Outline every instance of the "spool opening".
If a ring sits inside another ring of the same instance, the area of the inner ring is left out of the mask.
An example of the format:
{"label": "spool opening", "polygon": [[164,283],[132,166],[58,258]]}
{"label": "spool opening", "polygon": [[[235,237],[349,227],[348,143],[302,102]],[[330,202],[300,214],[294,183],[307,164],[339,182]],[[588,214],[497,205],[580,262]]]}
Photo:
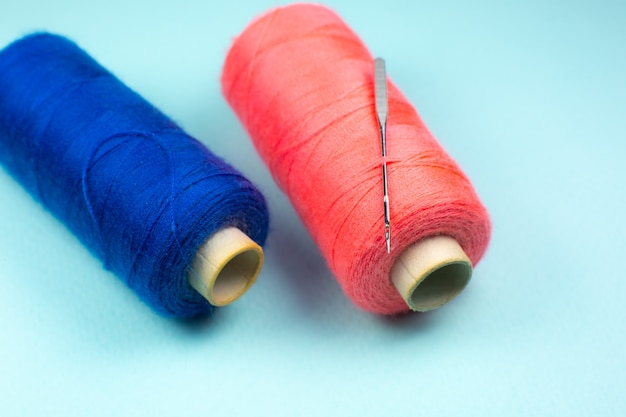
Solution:
{"label": "spool opening", "polygon": [[224,305],[233,301],[243,295],[254,282],[261,269],[262,260],[257,250],[249,249],[238,254],[228,261],[218,273],[215,279],[213,287],[210,291],[215,305]]}
{"label": "spool opening", "polygon": [[242,295],[252,286],[260,272],[263,265],[264,257],[262,248],[240,230],[234,227],[227,227],[217,232],[208,239],[199,249],[192,264],[192,270],[188,277],[190,285],[210,303],[215,306],[224,306],[234,301]]}
{"label": "spool opening", "polygon": [[433,236],[418,241],[406,248],[394,263],[391,272],[391,281],[410,309],[423,312],[435,309],[445,304],[461,292],[470,280],[472,273],[472,263],[456,240],[448,236]]}
{"label": "spool opening", "polygon": [[434,270],[425,277],[415,288],[410,297],[410,302],[415,310],[422,311],[428,311],[440,307],[449,301],[461,292],[470,280],[472,270],[467,263],[459,262],[444,265]]}

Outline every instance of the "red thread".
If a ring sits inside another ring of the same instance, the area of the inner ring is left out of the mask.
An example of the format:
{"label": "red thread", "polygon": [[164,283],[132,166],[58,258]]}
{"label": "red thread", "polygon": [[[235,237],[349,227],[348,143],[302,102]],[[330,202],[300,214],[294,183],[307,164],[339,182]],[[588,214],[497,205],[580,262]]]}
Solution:
{"label": "red thread", "polygon": [[389,83],[389,116],[387,128],[387,142],[392,234],[392,253],[388,256],[384,240],[380,141],[374,103],[373,58],[361,40],[333,11],[319,5],[299,4],[273,10],[252,22],[235,41],[227,57],[222,76],[223,93],[248,131],[258,151],[269,167],[276,181],[289,198],[318,245],[345,292],[355,303],[369,311],[388,314],[403,312],[409,309],[390,281],[389,273],[395,259],[411,244],[427,236],[447,235],[456,239],[475,265],[486,251],[490,233],[489,219],[470,182],[457,165],[431,135],[415,110],[393,83]]}

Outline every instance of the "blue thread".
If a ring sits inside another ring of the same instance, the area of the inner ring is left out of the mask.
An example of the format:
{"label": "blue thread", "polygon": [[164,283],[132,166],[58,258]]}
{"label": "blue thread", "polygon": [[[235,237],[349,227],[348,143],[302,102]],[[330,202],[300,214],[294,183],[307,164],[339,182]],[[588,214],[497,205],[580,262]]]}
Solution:
{"label": "blue thread", "polygon": [[162,314],[181,317],[191,317],[212,311],[213,307],[188,284],[187,275],[194,255],[207,238],[223,227],[236,226],[262,246],[266,238],[268,225],[267,208],[263,196],[245,177],[185,133],[173,122],[118,80],[73,43],[62,37],[45,33],[32,35],[17,41],[0,52],[0,160],[12,175],[70,229],[111,270],[127,283],[144,301]]}

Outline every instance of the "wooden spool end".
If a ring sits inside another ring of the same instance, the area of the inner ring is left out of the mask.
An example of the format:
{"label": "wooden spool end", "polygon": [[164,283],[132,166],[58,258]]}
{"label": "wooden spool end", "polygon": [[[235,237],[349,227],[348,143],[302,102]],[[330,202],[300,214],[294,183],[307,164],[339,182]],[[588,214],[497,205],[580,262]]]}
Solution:
{"label": "wooden spool end", "polygon": [[418,241],[405,250],[395,262],[391,271],[391,280],[398,291],[409,307],[413,310],[423,312],[432,310],[442,306],[457,296],[466,286],[472,275],[472,263],[456,240],[447,236],[435,236]]}
{"label": "wooden spool end", "polygon": [[231,303],[243,295],[252,285],[260,273],[264,260],[264,255],[261,247],[240,230],[234,227],[228,227],[217,232],[208,239],[198,251],[192,263],[192,269],[188,278],[190,285],[214,306],[223,306]]}

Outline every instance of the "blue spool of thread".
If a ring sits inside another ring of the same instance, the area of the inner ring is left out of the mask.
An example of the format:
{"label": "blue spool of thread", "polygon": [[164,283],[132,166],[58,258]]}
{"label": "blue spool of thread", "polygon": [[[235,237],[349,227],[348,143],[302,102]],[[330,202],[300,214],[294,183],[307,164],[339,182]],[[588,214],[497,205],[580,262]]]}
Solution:
{"label": "blue spool of thread", "polygon": [[62,37],[45,33],[28,36],[13,43],[0,52],[0,162],[27,190],[70,229],[83,243],[148,304],[160,313],[170,316],[191,317],[211,312],[214,305],[226,304],[239,296],[252,284],[260,269],[263,257],[260,247],[267,237],[268,213],[264,197],[242,174],[213,154],[150,104],[123,84],[73,43]]}

